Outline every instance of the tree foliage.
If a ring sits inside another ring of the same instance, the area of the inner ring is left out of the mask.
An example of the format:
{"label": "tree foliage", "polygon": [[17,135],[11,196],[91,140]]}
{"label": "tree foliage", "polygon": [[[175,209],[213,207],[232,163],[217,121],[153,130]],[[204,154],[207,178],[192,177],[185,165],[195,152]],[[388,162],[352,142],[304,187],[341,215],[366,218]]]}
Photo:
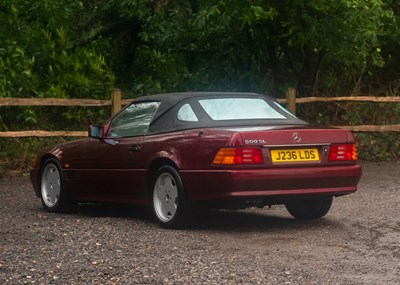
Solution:
{"label": "tree foliage", "polygon": [[[207,0],[203,1],[169,1],[143,25],[144,29],[139,34],[139,51],[146,50],[145,54],[140,54],[139,69],[148,60],[149,70],[142,75],[147,78],[138,78],[137,86],[141,87],[148,80],[151,87],[155,81],[162,82],[163,89],[207,89],[271,91],[278,92],[288,86],[296,86],[301,95],[345,92],[352,88],[359,88],[361,80],[375,70],[382,69],[387,59],[382,54],[382,50],[386,49],[385,40],[393,37],[392,31],[398,26],[391,2],[386,4],[380,0],[345,0],[328,2],[320,0],[305,1],[301,0],[271,1],[252,0],[236,1],[232,0],[216,1]],[[183,80],[173,80],[173,86],[162,75],[166,73],[164,68],[179,75]],[[144,85],[146,91],[148,86]]]}
{"label": "tree foliage", "polygon": [[393,71],[394,63],[398,58],[395,51],[399,44],[399,3],[393,0],[342,0],[334,1],[312,0],[242,0],[141,1],[115,0],[100,1],[92,0],[81,1],[49,0],[4,0],[0,5],[1,23],[0,96],[25,97],[104,97],[114,84],[142,94],[160,91],[203,89],[246,90],[265,92],[269,91],[278,92],[288,86],[296,86],[300,95],[344,92],[361,87],[360,83],[375,79],[387,69]]}
{"label": "tree foliage", "polygon": [[[112,86],[122,87],[125,97],[159,92],[201,90],[246,91],[268,93],[278,96],[289,86],[297,88],[299,96],[370,94],[400,95],[399,45],[400,41],[400,5],[398,0],[240,0],[67,0],[1,0],[0,5],[0,97],[47,97],[108,99]],[[85,124],[87,117],[102,117],[108,114],[98,110],[61,108],[1,107],[0,130],[41,129],[76,129]],[[317,122],[332,120],[374,124],[378,120],[371,117],[368,105],[356,107],[357,112],[347,114],[346,106],[320,107],[307,107],[301,110],[301,115]]]}

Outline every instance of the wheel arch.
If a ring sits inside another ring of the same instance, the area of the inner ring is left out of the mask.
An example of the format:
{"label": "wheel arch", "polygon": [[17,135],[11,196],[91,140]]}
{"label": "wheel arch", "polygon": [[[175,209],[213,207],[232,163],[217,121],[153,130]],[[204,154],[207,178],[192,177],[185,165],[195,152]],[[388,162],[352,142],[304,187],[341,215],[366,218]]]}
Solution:
{"label": "wheel arch", "polygon": [[[170,159],[163,157],[152,161],[149,173],[150,188],[149,195],[151,200],[150,204],[152,208],[153,215],[161,227],[177,229],[183,228],[188,224],[191,213],[190,205],[191,205],[188,193],[183,184],[177,165]],[[163,187],[164,183],[158,183],[160,177],[165,175],[167,176],[175,182],[171,185],[173,189],[169,187]],[[174,208],[171,204],[171,201],[175,201],[175,211],[169,209]],[[160,194],[163,198],[158,198]],[[168,204],[167,208],[164,207]]]}
{"label": "wheel arch", "polygon": [[38,167],[39,171],[37,173],[36,185],[38,190],[37,193],[39,196],[37,197],[41,198],[42,195],[40,190],[41,188],[41,178],[43,170],[43,168],[45,164],[49,159],[53,159],[59,162],[60,164],[60,168],[61,172],[60,175],[63,175],[62,170],[63,170],[61,166],[60,160],[54,155],[50,153],[46,153],[48,154],[43,155],[40,159]]}
{"label": "wheel arch", "polygon": [[[164,166],[170,166],[174,168],[178,173],[180,176],[180,169],[176,163],[171,159],[167,157],[158,157],[152,161],[149,168],[148,177],[148,187],[149,191],[148,192],[150,197],[152,194],[152,188],[154,180],[154,178],[158,170],[159,169]],[[190,200],[190,194],[187,190],[182,179],[182,177],[180,177],[183,186],[183,190],[187,198]]]}
{"label": "wheel arch", "polygon": [[168,165],[169,166],[174,167],[179,173],[179,169],[175,162],[169,158],[165,157],[158,157],[152,161],[149,167],[149,173],[148,177],[149,185],[151,186],[155,175],[157,171],[160,167]]}

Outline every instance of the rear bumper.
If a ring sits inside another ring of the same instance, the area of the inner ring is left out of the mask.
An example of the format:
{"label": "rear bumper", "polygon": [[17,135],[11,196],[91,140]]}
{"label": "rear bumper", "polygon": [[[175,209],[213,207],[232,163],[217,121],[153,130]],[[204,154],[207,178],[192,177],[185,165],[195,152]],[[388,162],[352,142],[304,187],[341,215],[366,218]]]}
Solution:
{"label": "rear bumper", "polygon": [[199,171],[180,171],[184,187],[186,189],[191,201],[201,201],[220,200],[232,198],[267,198],[278,197],[283,199],[291,197],[309,195],[345,195],[356,191],[362,172],[362,166],[356,165],[317,167],[283,168],[277,169],[254,169]]}

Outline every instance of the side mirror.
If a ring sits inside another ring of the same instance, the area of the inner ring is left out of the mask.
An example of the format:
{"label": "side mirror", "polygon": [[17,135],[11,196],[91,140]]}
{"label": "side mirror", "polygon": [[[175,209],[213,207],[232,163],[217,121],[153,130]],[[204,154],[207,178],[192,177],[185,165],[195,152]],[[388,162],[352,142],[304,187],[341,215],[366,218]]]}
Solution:
{"label": "side mirror", "polygon": [[101,126],[95,126],[91,125],[88,130],[88,136],[94,138],[98,138],[98,139],[102,137],[102,131],[103,127]]}

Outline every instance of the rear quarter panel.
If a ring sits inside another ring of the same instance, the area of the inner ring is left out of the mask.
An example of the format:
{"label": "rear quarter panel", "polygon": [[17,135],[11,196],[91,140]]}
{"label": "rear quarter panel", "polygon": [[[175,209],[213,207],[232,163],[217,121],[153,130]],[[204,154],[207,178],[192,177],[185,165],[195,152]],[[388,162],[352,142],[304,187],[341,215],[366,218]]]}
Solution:
{"label": "rear quarter panel", "polygon": [[150,161],[160,157],[170,159],[177,166],[179,170],[202,169],[206,169],[210,168],[212,160],[219,148],[228,144],[232,134],[231,132],[223,131],[216,131],[204,129],[197,129],[172,133],[148,136],[144,140],[144,151],[148,152],[148,157],[151,158]]}

